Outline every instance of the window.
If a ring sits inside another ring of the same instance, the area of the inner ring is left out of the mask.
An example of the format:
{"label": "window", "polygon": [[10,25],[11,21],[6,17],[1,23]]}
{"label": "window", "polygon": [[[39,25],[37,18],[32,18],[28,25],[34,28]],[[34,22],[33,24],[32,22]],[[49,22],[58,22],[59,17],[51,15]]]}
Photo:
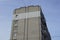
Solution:
{"label": "window", "polygon": [[14,32],[17,32],[17,30],[14,30]]}
{"label": "window", "polygon": [[14,30],[17,30],[18,28],[18,26],[14,26]]}
{"label": "window", "polygon": [[47,31],[46,30],[42,30],[42,34],[44,39],[48,38],[47,37]]}
{"label": "window", "polygon": [[14,20],[15,25],[17,22],[18,24],[18,20]]}
{"label": "window", "polygon": [[16,34],[15,32],[14,36],[18,35]]}
{"label": "window", "polygon": [[17,32],[18,28],[18,26],[15,26],[14,28],[14,32]]}
{"label": "window", "polygon": [[17,35],[16,31],[13,35],[15,38]]}
{"label": "window", "polygon": [[14,39],[12,40],[16,40],[18,39]]}
{"label": "window", "polygon": [[18,17],[18,15],[15,16]]}
{"label": "window", "polygon": [[45,25],[41,24],[42,31],[43,30],[47,30],[47,27]]}
{"label": "window", "polygon": [[17,26],[18,24],[18,20],[14,20],[14,26]]}

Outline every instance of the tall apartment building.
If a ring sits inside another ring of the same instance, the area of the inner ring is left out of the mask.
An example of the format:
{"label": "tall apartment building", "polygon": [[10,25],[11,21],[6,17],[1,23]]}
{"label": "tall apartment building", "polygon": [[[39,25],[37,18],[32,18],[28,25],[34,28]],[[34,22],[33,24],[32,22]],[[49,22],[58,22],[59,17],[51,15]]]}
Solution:
{"label": "tall apartment building", "polygon": [[46,21],[43,14],[40,6],[29,6],[27,7],[23,7],[15,9],[14,13],[13,14],[12,28],[11,32],[11,36],[10,40],[51,40],[51,38],[47,28]]}

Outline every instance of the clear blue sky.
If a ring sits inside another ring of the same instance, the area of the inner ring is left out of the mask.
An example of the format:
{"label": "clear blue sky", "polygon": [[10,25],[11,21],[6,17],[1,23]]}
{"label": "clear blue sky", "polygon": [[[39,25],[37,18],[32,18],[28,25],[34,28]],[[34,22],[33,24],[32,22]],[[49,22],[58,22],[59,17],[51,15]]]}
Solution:
{"label": "clear blue sky", "polygon": [[9,40],[10,38],[10,34],[11,30],[12,20],[13,11],[16,7],[17,8],[30,5],[40,5],[45,16],[48,28],[51,35],[52,40],[59,40],[60,38],[60,0],[0,0],[0,40]]}

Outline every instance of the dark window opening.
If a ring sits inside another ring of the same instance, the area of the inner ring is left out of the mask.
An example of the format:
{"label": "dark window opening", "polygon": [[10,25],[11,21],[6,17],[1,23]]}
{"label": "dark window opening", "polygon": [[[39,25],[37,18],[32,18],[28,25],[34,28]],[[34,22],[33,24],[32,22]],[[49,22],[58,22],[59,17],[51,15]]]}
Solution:
{"label": "dark window opening", "polygon": [[18,20],[14,20],[14,24],[17,24],[18,22]]}
{"label": "dark window opening", "polygon": [[18,15],[15,16],[18,17]]}
{"label": "dark window opening", "polygon": [[12,40],[16,40],[18,39],[14,39]]}

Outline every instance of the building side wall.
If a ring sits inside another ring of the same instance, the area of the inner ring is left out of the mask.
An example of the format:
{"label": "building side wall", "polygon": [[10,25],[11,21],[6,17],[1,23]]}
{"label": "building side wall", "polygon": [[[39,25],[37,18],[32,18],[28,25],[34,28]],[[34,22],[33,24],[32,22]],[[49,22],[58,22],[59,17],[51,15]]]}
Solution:
{"label": "building side wall", "polygon": [[41,32],[39,30],[41,29],[39,24],[41,23],[39,23],[40,21],[39,22],[40,17],[35,17],[33,18],[28,19],[28,40],[41,40],[41,35],[39,34],[42,34],[38,32]]}

